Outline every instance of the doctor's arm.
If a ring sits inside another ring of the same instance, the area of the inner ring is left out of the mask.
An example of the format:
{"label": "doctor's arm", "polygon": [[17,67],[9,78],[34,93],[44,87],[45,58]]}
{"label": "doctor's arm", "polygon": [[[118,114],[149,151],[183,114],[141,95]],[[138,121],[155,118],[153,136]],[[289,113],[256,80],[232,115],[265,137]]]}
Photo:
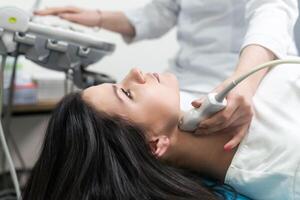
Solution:
{"label": "doctor's arm", "polygon": [[176,25],[177,21],[177,17],[180,10],[178,0],[153,0],[153,1],[140,8],[126,11],[111,11],[89,10],[73,7],[55,7],[37,11],[34,13],[41,16],[50,15],[55,15],[63,19],[87,26],[98,27],[119,33],[126,37],[128,42],[131,40],[137,40],[157,38],[163,35]]}
{"label": "doctor's arm", "polygon": [[93,27],[98,27],[119,33],[125,36],[130,37],[134,37],[135,33],[134,28],[128,19],[123,12],[119,11],[109,11],[89,10],[83,9],[76,7],[70,6],[65,7],[56,7],[48,8],[41,10],[35,11],[35,14],[40,16],[53,15],[57,16],[63,19],[76,23],[86,26]]}
{"label": "doctor's arm", "polygon": [[[221,90],[227,83],[256,66],[265,62],[278,58],[282,58],[286,56],[293,40],[293,28],[298,15],[298,11],[297,0],[274,0],[270,1],[266,0],[249,0],[247,4],[246,19],[249,25],[242,48],[235,72],[226,80],[217,87],[215,91]],[[253,110],[252,99],[261,81],[268,71],[264,70],[253,75],[243,82],[237,87],[231,91],[227,97],[228,102],[228,106],[223,110],[201,123],[199,128],[202,133],[214,133],[226,128],[231,128],[234,133],[233,138],[224,147],[225,150],[229,150],[237,146],[246,134],[247,132],[253,116]],[[193,104],[196,108],[201,105],[201,101],[194,101]]]}

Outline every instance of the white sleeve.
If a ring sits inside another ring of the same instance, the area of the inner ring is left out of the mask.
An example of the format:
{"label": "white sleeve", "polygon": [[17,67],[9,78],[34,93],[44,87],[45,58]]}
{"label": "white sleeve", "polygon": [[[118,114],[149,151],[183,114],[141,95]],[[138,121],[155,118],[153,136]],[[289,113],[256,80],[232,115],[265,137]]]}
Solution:
{"label": "white sleeve", "polygon": [[126,16],[135,29],[135,34],[136,34],[134,38],[130,38],[124,37],[125,41],[129,43],[130,42],[146,39],[150,39],[157,38],[161,36],[167,32],[176,25],[177,21],[177,17],[179,12],[180,6],[178,2],[180,0],[154,0],[143,7],[133,10],[124,11]]}
{"label": "white sleeve", "polygon": [[242,49],[248,45],[253,44],[257,44],[262,46],[270,50],[279,58],[285,57],[286,56],[291,45],[292,45],[294,36],[293,37],[294,26],[298,16],[298,4],[297,0],[248,0],[246,7],[246,19],[248,23],[248,29],[242,47]]}

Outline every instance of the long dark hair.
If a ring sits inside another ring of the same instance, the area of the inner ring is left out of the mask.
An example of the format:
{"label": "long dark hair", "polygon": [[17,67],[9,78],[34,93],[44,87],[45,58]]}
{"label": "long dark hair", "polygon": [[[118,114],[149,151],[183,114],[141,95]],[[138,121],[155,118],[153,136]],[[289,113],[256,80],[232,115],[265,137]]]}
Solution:
{"label": "long dark hair", "polygon": [[23,200],[95,200],[189,200],[208,200],[217,199],[213,193],[204,187],[200,185],[200,182],[188,177],[180,170],[167,165],[157,160],[152,154],[149,147],[146,142],[144,132],[141,128],[121,118],[109,116],[94,109],[83,100],[80,93],[74,93],[65,97],[58,105],[51,116],[46,132],[43,148],[26,186],[23,195]]}

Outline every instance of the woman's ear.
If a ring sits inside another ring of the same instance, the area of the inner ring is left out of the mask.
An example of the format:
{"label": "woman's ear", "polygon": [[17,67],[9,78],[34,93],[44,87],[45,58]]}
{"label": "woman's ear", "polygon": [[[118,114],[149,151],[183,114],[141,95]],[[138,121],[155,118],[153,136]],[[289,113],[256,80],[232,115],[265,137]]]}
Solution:
{"label": "woman's ear", "polygon": [[170,145],[170,138],[165,135],[161,135],[159,136],[153,136],[150,140],[149,142],[151,150],[154,155],[159,158],[164,155],[164,154],[167,150]]}

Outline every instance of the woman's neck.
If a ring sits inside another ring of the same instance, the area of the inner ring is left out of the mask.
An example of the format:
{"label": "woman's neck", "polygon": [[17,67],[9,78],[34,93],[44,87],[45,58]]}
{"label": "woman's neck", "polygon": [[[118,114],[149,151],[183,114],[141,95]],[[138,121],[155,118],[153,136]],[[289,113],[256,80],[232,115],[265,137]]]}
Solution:
{"label": "woman's neck", "polygon": [[168,150],[162,159],[171,164],[178,167],[187,168],[198,172],[219,180],[224,181],[225,176],[229,166],[236,151],[236,148],[228,152],[224,151],[223,146],[232,138],[232,134],[224,132],[208,135],[194,135],[190,133],[184,132],[177,129],[171,138],[171,144]]}

